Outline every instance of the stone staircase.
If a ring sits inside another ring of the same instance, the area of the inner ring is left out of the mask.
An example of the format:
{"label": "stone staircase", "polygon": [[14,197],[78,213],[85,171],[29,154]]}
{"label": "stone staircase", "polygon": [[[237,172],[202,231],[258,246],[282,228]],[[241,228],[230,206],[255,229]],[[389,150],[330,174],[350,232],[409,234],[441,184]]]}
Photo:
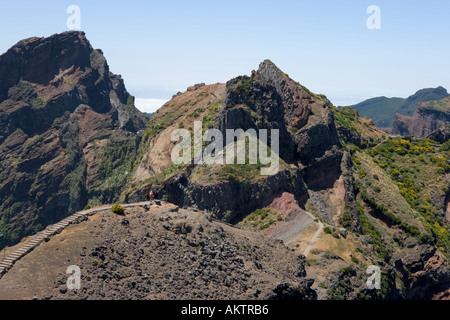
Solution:
{"label": "stone staircase", "polygon": [[[78,212],[70,216],[55,224],[49,226],[44,230],[31,237],[29,240],[13,252],[0,261],[0,280],[3,275],[7,273],[17,261],[33,250],[43,242],[48,240],[54,235],[58,234],[71,224],[77,224],[88,219],[88,217],[104,210],[110,210],[113,205],[105,205]],[[148,201],[121,205],[125,208],[128,208],[136,206],[140,206],[144,207],[149,206],[156,202],[161,203],[162,201]],[[165,213],[178,211],[179,207],[175,207],[158,213],[159,214],[165,214]]]}
{"label": "stone staircase", "polygon": [[58,234],[64,229],[71,224],[77,224],[83,221],[88,219],[88,216],[92,215],[100,211],[111,208],[111,206],[102,206],[91,209],[78,212],[70,216],[55,224],[49,226],[44,230],[31,237],[28,241],[19,248],[10,254],[0,261],[0,278],[19,260],[28,253],[35,249],[39,245],[43,242],[49,240],[53,235]]}

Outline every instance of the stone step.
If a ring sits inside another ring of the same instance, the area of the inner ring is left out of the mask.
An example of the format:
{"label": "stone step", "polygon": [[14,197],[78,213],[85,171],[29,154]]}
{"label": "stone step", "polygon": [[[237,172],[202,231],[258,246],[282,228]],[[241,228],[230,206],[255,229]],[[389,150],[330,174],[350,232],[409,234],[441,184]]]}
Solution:
{"label": "stone step", "polygon": [[21,254],[21,253],[16,250],[17,251],[15,251],[8,255],[8,257],[14,257]]}
{"label": "stone step", "polygon": [[29,242],[25,245],[24,246],[24,247],[29,248],[31,248],[37,245],[39,243],[37,242],[33,243]]}
{"label": "stone step", "polygon": [[54,227],[58,227],[56,228],[65,227],[68,225],[65,223],[59,223],[54,225],[52,226]]}
{"label": "stone step", "polygon": [[[67,227],[73,222],[81,217],[90,216],[95,214],[100,211],[107,210],[110,206],[105,206],[97,208],[78,212],[68,217],[57,223],[47,227],[47,228],[34,236],[25,244],[0,261],[0,272],[9,268],[19,259],[27,254],[44,241],[46,238]],[[135,206],[135,204],[128,204],[127,207]],[[148,202],[144,202],[141,204],[149,204]],[[167,210],[169,212],[175,209]]]}
{"label": "stone step", "polygon": [[4,259],[3,258],[2,262],[10,262],[15,260],[17,258],[12,256],[13,255],[9,255]]}

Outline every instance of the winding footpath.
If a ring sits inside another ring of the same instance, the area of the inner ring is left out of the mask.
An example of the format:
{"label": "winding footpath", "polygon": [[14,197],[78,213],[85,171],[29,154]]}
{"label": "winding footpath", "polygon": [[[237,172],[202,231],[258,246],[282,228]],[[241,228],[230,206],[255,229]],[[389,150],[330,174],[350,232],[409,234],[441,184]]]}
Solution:
{"label": "winding footpath", "polygon": [[[78,212],[70,216],[55,224],[49,226],[44,230],[33,236],[17,249],[0,261],[0,278],[10,270],[16,262],[32,251],[42,243],[49,240],[49,238],[63,231],[67,227],[72,224],[77,224],[88,219],[88,216],[91,216],[101,211],[107,210],[111,209],[112,205],[105,205]],[[128,204],[121,205],[126,208],[137,206],[151,205],[154,202],[148,201],[149,202],[144,202]]]}
{"label": "winding footpath", "polygon": [[[306,257],[309,253],[313,247],[316,243],[318,238],[321,234],[323,231],[324,227],[323,223],[319,220],[318,221],[319,228],[316,232],[311,238],[308,243],[308,245],[302,254]],[[314,219],[316,219],[313,215],[308,212],[305,212]]]}
{"label": "winding footpath", "polygon": [[[8,255],[2,260],[0,260],[0,279],[11,269],[16,262],[32,251],[42,243],[48,241],[53,236],[62,232],[67,227],[72,224],[78,224],[88,219],[88,217],[102,211],[111,209],[112,205],[104,205],[98,207],[78,212],[66,218],[55,224],[49,226],[44,230],[31,237],[17,249]],[[304,251],[303,255],[307,256],[317,241],[318,238],[323,231],[324,227],[323,223],[320,221],[318,222],[319,228],[317,231],[308,242],[308,245]],[[122,205],[124,208],[128,208],[136,206],[149,206],[153,204],[153,201],[142,202]],[[157,213],[158,214],[163,214],[169,212],[178,211],[179,207],[174,207],[174,208]],[[314,219],[316,218],[309,213],[305,212]]]}

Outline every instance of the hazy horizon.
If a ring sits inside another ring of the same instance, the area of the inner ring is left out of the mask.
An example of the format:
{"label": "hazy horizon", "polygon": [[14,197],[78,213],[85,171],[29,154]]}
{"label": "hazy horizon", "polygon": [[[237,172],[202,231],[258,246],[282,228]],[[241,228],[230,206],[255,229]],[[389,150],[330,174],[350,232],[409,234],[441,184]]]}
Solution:
{"label": "hazy horizon", "polygon": [[[68,30],[67,21],[70,16],[67,11],[70,5],[79,6],[81,27],[94,48],[102,48],[112,72],[123,76],[128,91],[138,99],[140,108],[151,108],[143,111],[149,112],[178,92],[196,83],[210,83],[223,82],[240,75],[249,75],[264,59],[270,59],[282,70],[313,92],[324,94],[336,105],[351,105],[376,96],[407,97],[421,89],[441,86],[450,89],[450,61],[447,57],[450,47],[450,20],[447,16],[450,3],[437,0],[427,1],[358,1],[354,0],[336,1],[326,0],[314,2],[300,1],[229,1],[221,3],[204,1],[167,1],[163,2],[147,1],[119,2],[93,1],[19,1],[2,3],[0,26],[4,31],[0,36],[0,52],[3,53],[19,41],[32,36],[48,36]],[[366,11],[373,4],[380,8],[380,29],[371,30],[366,26],[371,14]]]}

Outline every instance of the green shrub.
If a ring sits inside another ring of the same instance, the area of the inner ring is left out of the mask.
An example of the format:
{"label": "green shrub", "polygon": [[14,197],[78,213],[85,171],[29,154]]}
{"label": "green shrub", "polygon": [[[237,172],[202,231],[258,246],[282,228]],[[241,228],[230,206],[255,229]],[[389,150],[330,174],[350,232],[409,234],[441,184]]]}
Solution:
{"label": "green shrub", "polygon": [[359,260],[353,256],[352,255],[351,260],[352,262],[356,264],[360,263],[359,262]]}
{"label": "green shrub", "polygon": [[112,211],[117,214],[124,214],[124,208],[122,206],[118,205],[113,205],[112,207]]}
{"label": "green shrub", "polygon": [[347,211],[346,210],[343,214],[343,215],[340,222],[342,226],[346,228],[351,226],[351,216],[349,212]]}
{"label": "green shrub", "polygon": [[373,189],[375,192],[380,193],[381,192],[381,188],[378,186],[374,186]]}
{"label": "green shrub", "polygon": [[269,228],[271,224],[269,223],[267,223],[263,225],[260,227],[260,230],[263,230]]}
{"label": "green shrub", "polygon": [[332,234],[332,231],[330,227],[325,227],[324,230],[325,233],[328,234]]}
{"label": "green shrub", "polygon": [[267,210],[268,211],[263,211],[260,216],[261,220],[263,220],[269,215],[269,211]]}

